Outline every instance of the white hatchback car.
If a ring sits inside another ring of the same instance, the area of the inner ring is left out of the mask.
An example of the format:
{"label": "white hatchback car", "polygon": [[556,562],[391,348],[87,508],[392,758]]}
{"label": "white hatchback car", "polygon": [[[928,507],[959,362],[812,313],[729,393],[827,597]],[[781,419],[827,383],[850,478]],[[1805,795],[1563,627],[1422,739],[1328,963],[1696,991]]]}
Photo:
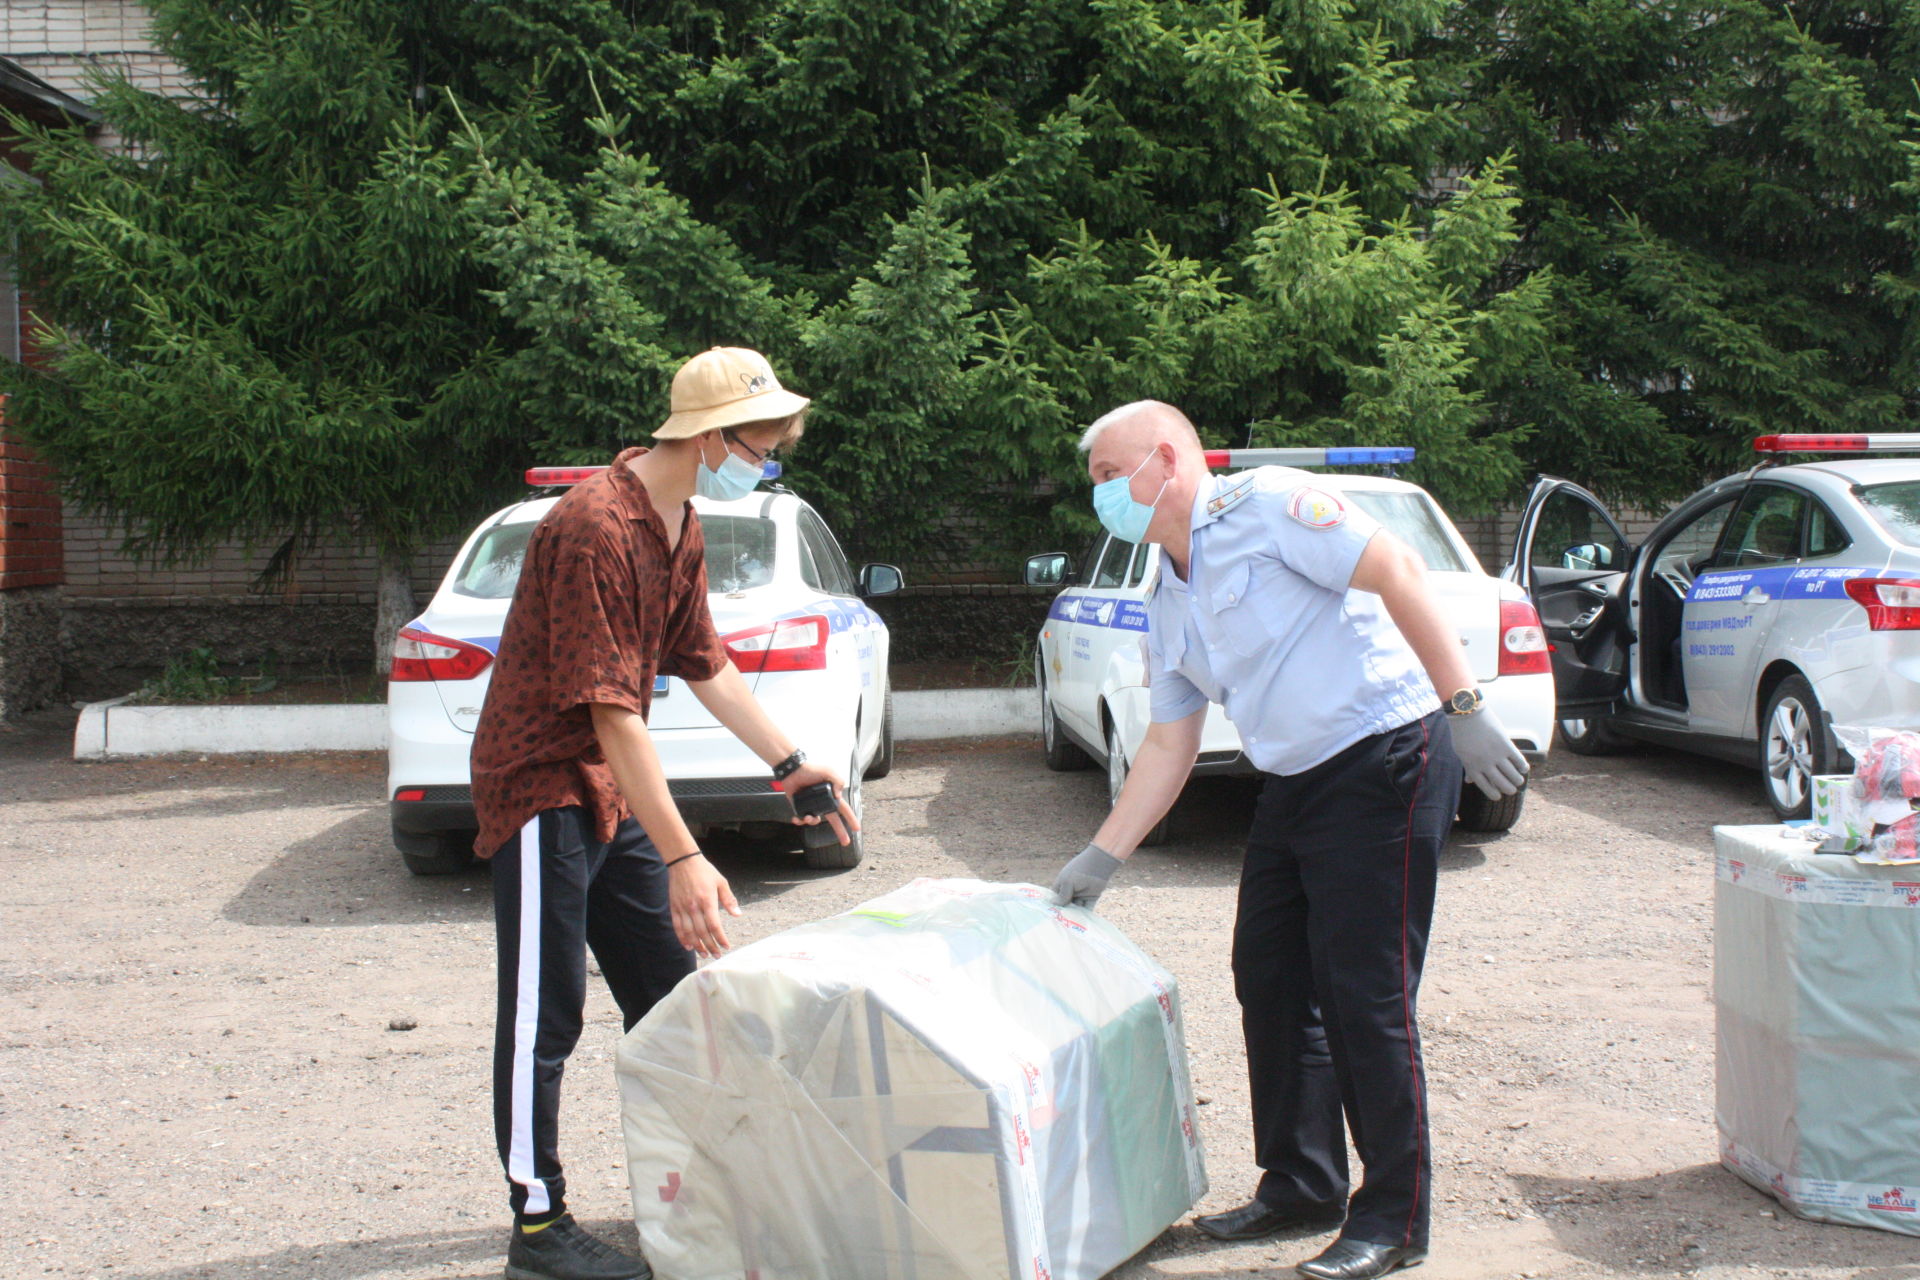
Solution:
{"label": "white hatchback car", "polygon": [[[1680,505],[1635,547],[1594,495],[1564,479],[1542,478],[1523,516],[1511,577],[1534,594],[1553,650],[1562,740],[1575,752],[1592,755],[1637,738],[1758,766],[1769,804],[1785,819],[1806,816],[1811,776],[1848,767],[1829,726],[1836,723],[1920,730],[1920,458],[1864,458],[1871,452],[1920,452],[1920,435],[1764,436],[1754,443],[1767,462],[1709,485]],[[1789,465],[1776,464],[1784,454],[1832,455]]]}
{"label": "white hatchback car", "polygon": [[[1106,765],[1110,796],[1117,796],[1151,719],[1142,641],[1147,631],[1147,599],[1156,584],[1160,558],[1157,546],[1130,543],[1103,533],[1094,542],[1077,574],[1069,556],[1057,552],[1029,559],[1026,580],[1033,585],[1064,585],[1037,639],[1034,658],[1045,763],[1055,770],[1081,769],[1097,759]],[[1550,745],[1555,706],[1553,677],[1538,616],[1523,589],[1487,574],[1448,516],[1422,488],[1387,475],[1321,473],[1313,482],[1339,492],[1423,555],[1434,586],[1463,640],[1475,678],[1520,750],[1538,760]],[[1206,455],[1214,467],[1394,465],[1412,460],[1411,448],[1215,450]],[[1253,774],[1237,731],[1216,703],[1208,708],[1195,774]],[[1458,817],[1468,830],[1505,831],[1518,821],[1526,792],[1493,802],[1472,786],[1464,788]],[[1148,835],[1147,845],[1166,840],[1165,819]]]}
{"label": "white hatchback car", "polygon": [[[868,565],[855,575],[823,519],[800,497],[776,487],[727,503],[694,498],[705,537],[710,609],[728,653],[764,708],[812,760],[835,763],[845,771],[848,802],[859,813],[862,779],[882,777],[890,770],[893,751],[888,630],[865,600],[899,591],[902,574],[891,565]],[[467,539],[426,610],[399,633],[390,676],[388,792],[394,844],[415,874],[444,874],[467,866],[476,825],[470,793],[469,752],[530,532],[559,498],[549,493],[490,515]],[[842,847],[827,826],[792,827],[789,799],[771,783],[766,766],[712,717],[680,680],[659,678],[648,723],[677,805],[697,837],[716,827],[801,840],[812,867],[852,867],[863,857],[860,836]],[[536,468],[526,473],[529,484],[551,489],[575,483],[604,468]]]}

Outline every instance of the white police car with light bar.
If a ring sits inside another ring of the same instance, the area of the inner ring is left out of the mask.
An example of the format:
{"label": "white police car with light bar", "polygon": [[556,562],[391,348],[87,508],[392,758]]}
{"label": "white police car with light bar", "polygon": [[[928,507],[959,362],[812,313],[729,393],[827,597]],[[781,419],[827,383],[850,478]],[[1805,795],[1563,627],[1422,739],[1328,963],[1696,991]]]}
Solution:
{"label": "white police car with light bar", "polygon": [[[898,591],[904,583],[897,567],[875,564],[854,573],[825,522],[809,504],[786,489],[765,488],[737,501],[692,500],[704,533],[709,605],[725,648],[763,708],[812,760],[837,762],[846,770],[848,802],[859,812],[862,779],[885,776],[892,764],[888,630],[866,600]],[[468,864],[476,825],[470,794],[469,751],[530,533],[559,497],[549,492],[495,512],[468,536],[426,610],[400,631],[389,683],[389,798],[393,841],[415,874],[451,873]],[[863,857],[860,835],[843,847],[828,828],[791,826],[791,806],[760,760],[714,719],[678,678],[658,679],[648,724],[674,799],[697,838],[718,827],[800,843],[812,867],[852,867]],[[548,467],[528,470],[527,483],[548,490],[576,484],[604,467]],[[767,479],[779,477],[778,463],[767,463]]]}
{"label": "white police car with light bar", "polygon": [[[1104,761],[1111,799],[1117,797],[1151,720],[1144,650],[1148,598],[1158,581],[1159,547],[1127,542],[1102,532],[1077,566],[1065,552],[1031,557],[1025,573],[1029,585],[1063,585],[1037,638],[1034,659],[1045,764],[1062,772]],[[1483,694],[1522,751],[1537,759],[1549,748],[1554,716],[1553,678],[1538,617],[1523,588],[1487,574],[1447,515],[1424,489],[1391,475],[1391,467],[1413,461],[1411,447],[1209,450],[1205,457],[1212,468],[1384,466],[1386,474],[1314,472],[1314,485],[1333,490],[1369,514],[1425,557],[1437,596],[1458,630]],[[1208,707],[1194,775],[1255,773],[1237,731],[1217,704]],[[1526,792],[1491,801],[1476,787],[1465,787],[1459,817],[1469,830],[1505,831],[1519,819]],[[1171,816],[1150,831],[1146,844],[1165,843]]]}
{"label": "white police car with light bar", "polygon": [[[1848,767],[1830,728],[1835,722],[1920,730],[1920,458],[1872,457],[1889,452],[1920,453],[1920,434],[1768,435],[1754,440],[1759,466],[1706,486],[1668,515],[1636,546],[1595,496],[1567,480],[1543,476],[1528,501],[1508,576],[1532,591],[1552,647],[1562,740],[1576,752],[1595,755],[1637,738],[1755,765],[1772,808],[1785,819],[1808,814],[1811,776]],[[1802,453],[1820,458],[1787,464],[1783,458]]]}

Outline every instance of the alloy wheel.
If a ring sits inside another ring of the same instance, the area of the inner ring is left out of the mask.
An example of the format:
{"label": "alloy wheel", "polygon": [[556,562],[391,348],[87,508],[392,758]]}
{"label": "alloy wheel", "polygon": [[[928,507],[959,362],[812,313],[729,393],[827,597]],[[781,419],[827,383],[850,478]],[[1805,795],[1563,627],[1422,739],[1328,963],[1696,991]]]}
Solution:
{"label": "alloy wheel", "polygon": [[1784,811],[1796,809],[1805,801],[1813,772],[1812,751],[1812,720],[1805,706],[1797,699],[1788,696],[1776,705],[1767,725],[1765,764],[1768,788],[1777,807]]}

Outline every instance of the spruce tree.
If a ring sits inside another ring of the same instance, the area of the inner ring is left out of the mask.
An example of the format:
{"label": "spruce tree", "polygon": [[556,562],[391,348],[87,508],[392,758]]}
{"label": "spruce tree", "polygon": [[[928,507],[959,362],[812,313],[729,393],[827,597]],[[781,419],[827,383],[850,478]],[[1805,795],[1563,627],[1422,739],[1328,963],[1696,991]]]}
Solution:
{"label": "spruce tree", "polygon": [[1899,225],[1911,208],[1902,150],[1920,57],[1912,6],[1881,0],[1843,6],[1751,0],[1594,0],[1574,6],[1549,0],[1468,0],[1453,19],[1454,49],[1476,60],[1467,114],[1475,144],[1511,148],[1523,202],[1511,272],[1551,271],[1553,310],[1565,319],[1561,369],[1577,376],[1529,393],[1537,429],[1529,457],[1538,465],[1644,499],[1673,496],[1693,488],[1701,476],[1751,461],[1748,438],[1761,432],[1895,430],[1914,415],[1912,358],[1902,349],[1899,285],[1913,248]]}
{"label": "spruce tree", "polygon": [[380,554],[380,607],[372,651],[378,671],[411,607],[409,557],[428,539],[459,530],[506,492],[524,459],[524,411],[509,373],[514,330],[484,293],[469,250],[478,226],[463,199],[465,179],[445,144],[454,99],[504,139],[562,171],[569,144],[590,160],[591,139],[533,87],[546,72],[496,30],[487,8],[428,0],[401,5],[371,0],[162,0],[153,6],[157,44],[193,77],[194,97],[168,101],[109,77],[98,85],[97,107],[130,149],[108,154],[76,130],[42,130],[17,121],[41,184],[0,188],[0,217],[18,240],[23,277],[35,282],[37,337],[51,358],[45,371],[11,365],[0,373],[19,427],[59,468],[73,496],[126,520],[133,549],[167,561],[190,557],[232,537],[275,546],[269,574],[287,571],[317,539],[352,529]]}

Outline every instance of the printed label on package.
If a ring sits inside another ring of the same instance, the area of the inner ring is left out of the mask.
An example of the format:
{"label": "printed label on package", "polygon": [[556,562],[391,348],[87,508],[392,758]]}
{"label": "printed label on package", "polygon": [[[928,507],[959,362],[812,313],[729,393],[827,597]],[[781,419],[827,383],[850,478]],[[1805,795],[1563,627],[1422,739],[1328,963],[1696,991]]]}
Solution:
{"label": "printed label on package", "polygon": [[1779,899],[1812,905],[1883,907],[1920,909],[1920,880],[1851,879],[1808,872],[1762,870],[1738,859],[1717,855],[1715,861],[1716,879],[1743,889]]}

